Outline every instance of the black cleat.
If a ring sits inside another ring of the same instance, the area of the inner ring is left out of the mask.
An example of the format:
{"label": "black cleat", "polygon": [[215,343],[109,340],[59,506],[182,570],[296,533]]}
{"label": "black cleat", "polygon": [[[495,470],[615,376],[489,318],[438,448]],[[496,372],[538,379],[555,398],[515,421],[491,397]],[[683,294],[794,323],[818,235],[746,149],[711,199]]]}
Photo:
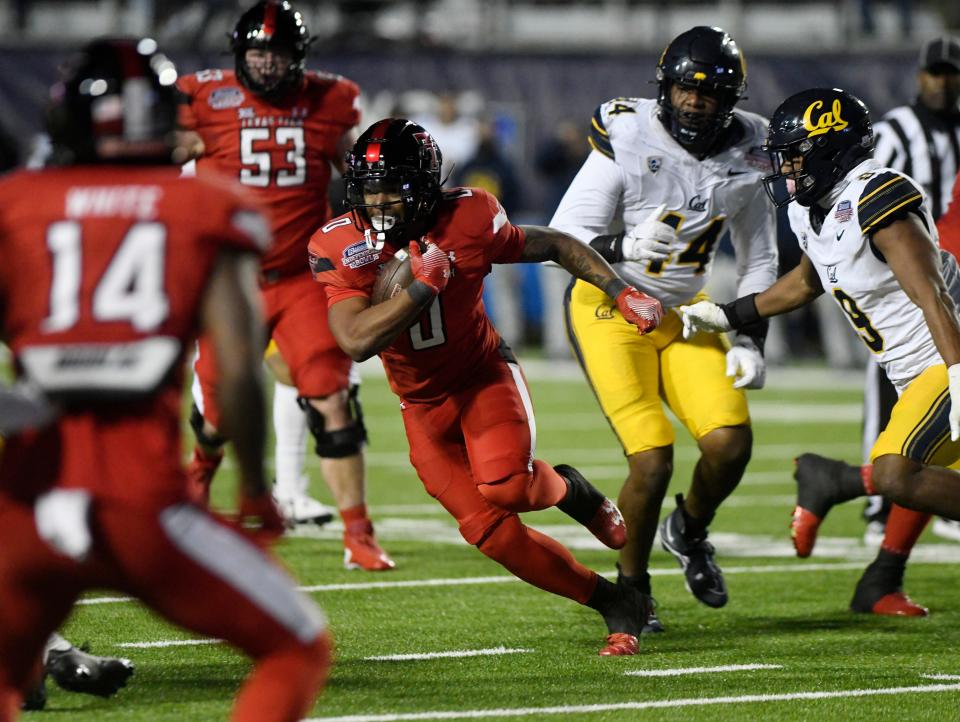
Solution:
{"label": "black cleat", "polygon": [[666,517],[660,526],[661,547],[676,558],[685,574],[685,586],[695,598],[706,605],[715,608],[723,607],[728,602],[728,593],[721,571],[714,561],[715,548],[708,542],[706,531],[701,538],[687,538],[684,533],[684,523],[681,498],[677,508]]}
{"label": "black cleat", "polygon": [[664,632],[665,628],[656,613],[655,609],[657,605],[656,601],[650,594],[650,579],[649,574],[644,572],[636,576],[624,575],[618,562],[617,567],[618,572],[617,581],[617,586],[630,586],[637,590],[642,595],[640,599],[641,605],[638,609],[638,614],[647,613],[646,621],[641,630],[643,634]]}
{"label": "black cleat", "polygon": [[822,520],[833,506],[841,500],[837,498],[837,488],[839,480],[846,470],[852,467],[844,462],[830,459],[811,453],[803,453],[795,459],[794,477],[797,483],[797,506],[801,507]]}
{"label": "black cleat", "polygon": [[923,617],[929,614],[928,609],[912,601],[902,590],[904,571],[906,558],[881,550],[877,558],[865,570],[858,583],[850,605],[851,612],[860,613],[867,613],[888,616],[900,616]]}
{"label": "black cleat", "polygon": [[110,697],[123,687],[134,671],[134,665],[127,659],[121,658],[101,657],[90,654],[86,648],[72,647],[66,650],[51,650],[48,654],[45,666],[46,671],[58,686],[68,691],[106,697]]}

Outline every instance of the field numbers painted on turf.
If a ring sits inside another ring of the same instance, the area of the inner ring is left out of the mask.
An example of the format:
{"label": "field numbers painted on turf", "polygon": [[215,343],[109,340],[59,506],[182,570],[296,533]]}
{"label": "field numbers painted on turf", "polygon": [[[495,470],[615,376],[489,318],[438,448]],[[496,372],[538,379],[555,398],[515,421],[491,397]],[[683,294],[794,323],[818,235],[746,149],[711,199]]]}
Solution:
{"label": "field numbers painted on turf", "polygon": [[276,187],[286,187],[304,185],[306,178],[305,137],[303,128],[283,126],[275,128],[243,128],[240,132],[241,163],[245,166],[240,170],[240,182],[249,186],[264,188],[271,184],[271,151],[262,149],[262,143],[270,141],[272,135],[276,145],[286,150],[285,159],[288,168],[276,167],[275,182]]}
{"label": "field numbers painted on turf", "polygon": [[[129,321],[136,330],[143,332],[154,330],[169,314],[169,302],[164,287],[164,264],[166,240],[166,227],[158,222],[137,222],[130,228],[97,284],[92,301],[92,317],[98,321]],[[82,227],[77,221],[60,221],[48,226],[46,242],[53,259],[52,276],[49,298],[50,309],[48,317],[42,322],[42,330],[47,333],[63,332],[80,320],[80,296],[82,281]]]}

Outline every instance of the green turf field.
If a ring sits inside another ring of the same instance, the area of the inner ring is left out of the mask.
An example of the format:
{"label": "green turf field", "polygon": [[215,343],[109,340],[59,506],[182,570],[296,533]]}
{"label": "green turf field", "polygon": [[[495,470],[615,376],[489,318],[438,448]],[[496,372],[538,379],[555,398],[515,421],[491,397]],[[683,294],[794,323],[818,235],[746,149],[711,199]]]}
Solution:
{"label": "green turf field", "polygon": [[[835,509],[822,528],[820,544],[810,560],[794,559],[787,527],[793,504],[792,456],[811,449],[857,462],[861,394],[855,378],[820,373],[773,372],[769,390],[750,392],[757,446],[745,480],[710,528],[732,597],[726,609],[710,610],[685,592],[676,562],[657,546],[653,558],[654,591],[666,634],[644,637],[641,654],[626,658],[598,658],[605,631],[601,618],[591,610],[524,585],[460,540],[454,524],[424,491],[407,463],[397,404],[380,378],[367,378],[363,398],[371,435],[369,496],[380,539],[398,563],[396,571],[377,575],[342,570],[338,524],[281,543],[279,553],[327,614],[338,643],[337,660],[329,686],[310,719],[391,720],[471,719],[644,720],[948,720],[960,718],[960,545],[925,535],[907,574],[907,591],[933,613],[926,619],[893,619],[854,615],[846,609],[857,578],[873,554],[862,546],[859,502]],[[233,694],[249,665],[225,645],[198,640],[157,620],[136,604],[98,592],[88,596],[64,631],[74,643],[89,642],[96,653],[128,656],[137,666],[129,686],[110,701],[70,694],[50,686],[47,711],[26,716],[37,722],[206,721],[226,719]],[[616,495],[626,464],[585,383],[556,367],[529,370],[538,423],[538,457],[576,465],[606,493]],[[566,542],[584,563],[611,574],[616,558],[560,512],[528,514],[525,520]],[[695,449],[681,430],[672,492],[685,490],[695,457]],[[233,482],[229,468],[219,474],[216,501],[228,505]],[[313,464],[315,492],[330,500]]]}

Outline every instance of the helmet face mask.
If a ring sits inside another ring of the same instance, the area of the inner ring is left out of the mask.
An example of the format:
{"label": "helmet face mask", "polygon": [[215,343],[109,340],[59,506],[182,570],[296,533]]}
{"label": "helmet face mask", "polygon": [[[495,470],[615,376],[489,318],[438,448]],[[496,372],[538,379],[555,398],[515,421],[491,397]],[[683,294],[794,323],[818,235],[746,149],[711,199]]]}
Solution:
{"label": "helmet face mask", "polygon": [[764,149],[770,156],[774,171],[762,180],[768,196],[777,207],[783,207],[795,200],[802,206],[808,207],[827,196],[848,171],[872,155],[873,133],[868,109],[857,97],[838,89],[812,89],[794,95],[784,101],[772,116]]}
{"label": "helmet face mask", "polygon": [[234,54],[236,74],[242,84],[256,94],[268,99],[278,98],[299,87],[304,74],[306,53],[312,40],[301,15],[287,0],[262,0],[243,14],[237,23],[231,36],[231,49]]}
{"label": "helmet face mask", "polygon": [[[657,66],[656,77],[659,87],[658,99],[661,121],[676,141],[694,155],[705,156],[732,123],[734,106],[740,99],[746,87],[745,63],[736,44],[730,36],[719,28],[699,26],[679,35],[665,49]],[[710,99],[707,105],[713,105],[715,109],[693,110],[678,105],[675,96],[696,91]]]}
{"label": "helmet face mask", "polygon": [[345,175],[346,201],[356,228],[364,233],[369,247],[379,251],[386,242],[398,246],[426,232],[433,218],[440,192],[442,155],[433,138],[421,126],[404,119],[388,118],[373,124],[359,137],[352,150],[347,154]]}
{"label": "helmet face mask", "polygon": [[56,164],[99,163],[171,163],[175,161],[177,117],[176,70],[171,61],[156,51],[156,43],[150,39],[100,39],[89,44],[66,66],[62,80],[53,86],[47,117],[47,128],[53,147],[52,162]]}

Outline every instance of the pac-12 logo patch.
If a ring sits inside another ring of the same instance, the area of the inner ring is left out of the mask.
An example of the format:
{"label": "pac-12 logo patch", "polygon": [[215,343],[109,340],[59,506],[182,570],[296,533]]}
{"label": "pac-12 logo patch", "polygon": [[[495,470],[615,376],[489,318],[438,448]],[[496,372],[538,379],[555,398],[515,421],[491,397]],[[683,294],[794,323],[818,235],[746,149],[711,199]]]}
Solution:
{"label": "pac-12 logo patch", "polygon": [[651,173],[655,174],[659,171],[662,166],[662,157],[658,156],[651,156],[647,158],[647,166]]}

